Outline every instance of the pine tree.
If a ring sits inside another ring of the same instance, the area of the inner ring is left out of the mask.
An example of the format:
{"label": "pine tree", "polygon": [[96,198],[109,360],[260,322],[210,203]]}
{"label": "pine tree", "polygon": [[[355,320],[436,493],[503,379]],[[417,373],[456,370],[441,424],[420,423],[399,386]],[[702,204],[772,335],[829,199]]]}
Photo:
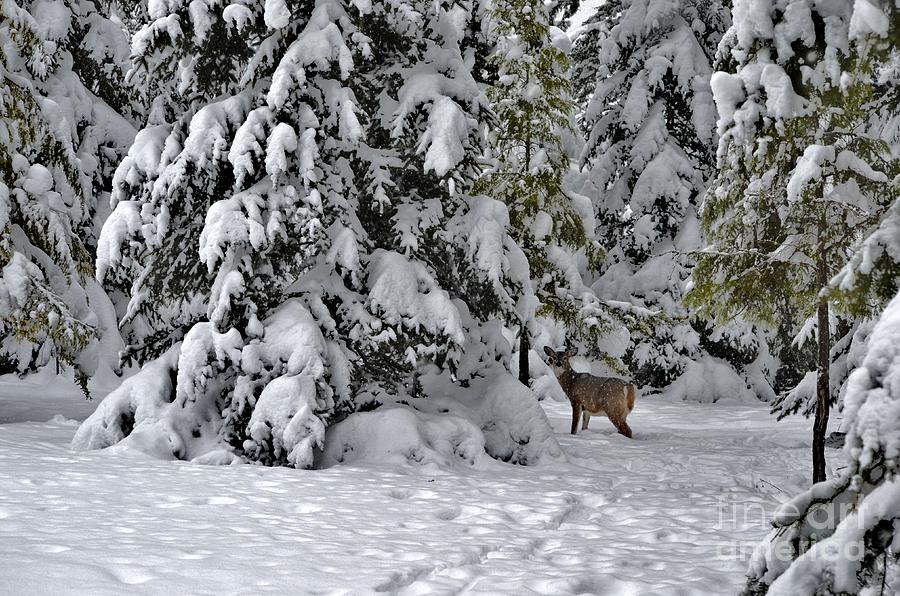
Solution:
{"label": "pine tree", "polygon": [[695,288],[691,299],[706,306],[704,311],[722,319],[740,314],[777,328],[783,304],[776,296],[790,296],[789,306],[806,318],[815,315],[818,377],[813,447],[813,482],[825,480],[824,436],[833,395],[830,377],[832,338],[828,281],[843,265],[855,239],[849,231],[869,228],[878,221],[897,189],[890,184],[891,155],[885,143],[866,130],[867,106],[872,99],[872,87],[859,77],[842,78],[842,74],[864,68],[839,40],[847,38],[852,6],[841,3],[786,11],[776,1],[750,11],[748,2],[734,3],[734,25],[725,43],[735,61],[734,73],[716,72],[711,82],[720,114],[719,172],[703,205],[703,222],[713,246],[694,270]]}
{"label": "pine tree", "polygon": [[[760,348],[759,337],[744,325],[714,328],[705,320],[693,319],[682,303],[694,260],[691,254],[703,246],[696,211],[714,166],[716,138],[714,108],[709,82],[717,46],[730,21],[722,2],[695,1],[659,2],[648,0],[616,0],[601,4],[576,37],[572,77],[581,109],[580,125],[587,139],[580,157],[586,174],[582,193],[593,198],[599,239],[609,258],[592,286],[601,298],[630,304],[646,313],[632,329],[627,358],[637,383],[662,388],[672,383],[694,360],[723,371],[708,355],[728,358],[734,366],[749,365]],[[746,381],[735,378],[736,385]]]}
{"label": "pine tree", "polygon": [[[865,348],[845,386],[843,426],[847,432],[844,450],[847,464],[834,479],[817,485],[784,504],[774,516],[775,531],[756,549],[750,568],[747,594],[889,593],[900,583],[900,562],[896,548],[899,518],[894,504],[898,502],[898,467],[893,447],[900,425],[897,404],[900,391],[894,381],[900,368],[900,295],[886,306],[869,334],[857,342]],[[875,92],[865,107],[868,134],[889,144],[891,148],[889,169],[896,189],[900,174],[900,105],[897,101],[900,84],[900,9],[890,0],[879,2],[865,0],[855,3],[847,32],[852,53],[843,82],[850,90],[856,85],[873,85]],[[861,234],[844,269],[829,282],[831,300],[859,316],[880,308],[887,292],[897,294],[896,277],[890,279],[900,257],[896,250],[898,197],[894,191],[892,204],[876,227]]]}
{"label": "pine tree", "polygon": [[588,229],[584,200],[565,188],[565,179],[570,167],[570,160],[561,136],[571,133],[575,106],[571,98],[571,87],[567,78],[569,62],[565,52],[568,44],[563,33],[550,25],[546,6],[529,0],[503,0],[495,4],[490,13],[493,34],[499,40],[490,61],[497,70],[497,80],[487,92],[497,123],[491,130],[491,163],[474,190],[501,200],[508,208],[512,240],[526,255],[528,270],[526,276],[510,281],[508,308],[519,329],[518,367],[519,379],[523,384],[530,384],[529,359],[534,316],[545,317],[561,322],[575,336],[585,331],[581,315],[580,282],[573,287],[567,275],[580,255],[588,261],[588,266],[595,266],[599,256],[592,229]]}
{"label": "pine tree", "polygon": [[[855,75],[861,82],[873,85],[870,101],[865,106],[868,129],[891,148],[893,160],[886,173],[893,178],[896,188],[900,165],[897,156],[900,152],[900,48],[900,25],[898,21],[898,8],[889,2],[871,1],[857,5],[851,22],[852,36],[861,55],[858,70]],[[893,193],[894,201],[874,231],[863,236],[854,248],[846,266],[831,284],[835,290],[834,295],[850,312],[859,317],[870,317],[879,313],[882,306],[893,296],[900,273],[900,206]],[[868,5],[879,6],[876,10],[868,9]]]}
{"label": "pine tree", "polygon": [[308,468],[328,426],[355,411],[424,395],[420,371],[437,368],[447,378],[467,383],[487,366],[507,365],[510,351],[492,318],[501,303],[492,276],[505,266],[495,246],[515,247],[506,233],[505,210],[469,195],[483,150],[479,126],[486,101],[478,79],[486,68],[481,8],[478,3],[347,4],[331,0],[314,4],[273,0],[264,6],[232,4],[221,11],[181,3],[151,4],[147,22],[133,37],[134,64],[128,78],[154,99],[149,120],[115,174],[115,209],[103,229],[97,267],[107,285],[130,288],[130,302],[122,324],[129,340],[129,355],[145,368],[106,400],[78,432],[74,445],[95,449],[123,440],[179,458],[221,462],[239,459]]}
{"label": "pine tree", "polygon": [[96,235],[95,222],[103,217],[113,169],[135,132],[126,116],[134,115],[129,96],[118,83],[127,54],[127,35],[91,0],[59,2],[3,2],[0,9],[0,178],[0,369],[31,372],[52,363],[71,365],[85,392],[87,377],[95,373],[100,363],[115,369],[119,339],[112,305],[92,278]]}
{"label": "pine tree", "polygon": [[891,454],[900,428],[900,417],[897,413],[900,394],[896,381],[900,363],[900,300],[899,296],[889,303],[868,340],[866,357],[850,377],[846,392],[843,427],[847,430],[844,451],[848,464],[837,477],[820,484],[784,503],[776,513],[773,521],[775,529],[767,540],[758,546],[751,561],[746,594],[797,596],[825,594],[893,594],[900,579],[900,559],[895,547],[900,519],[896,506],[900,499],[900,466]]}

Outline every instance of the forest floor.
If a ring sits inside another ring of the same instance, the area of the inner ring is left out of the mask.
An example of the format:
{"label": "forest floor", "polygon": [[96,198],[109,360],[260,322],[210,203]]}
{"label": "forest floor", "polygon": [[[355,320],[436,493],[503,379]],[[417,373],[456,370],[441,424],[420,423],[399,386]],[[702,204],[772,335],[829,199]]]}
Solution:
{"label": "forest floor", "polygon": [[[797,417],[777,423],[765,404],[698,404],[647,397],[639,400],[629,422],[635,433],[633,441],[616,434],[608,420],[593,418],[591,430],[570,437],[568,404],[542,402],[570,462],[529,468],[500,464],[489,470],[342,466],[316,472],[251,466],[212,467],[151,459],[136,453],[73,452],[68,447],[77,424],[95,406],[64,389],[39,391],[0,382],[0,594],[347,594],[555,594],[646,595],[729,594],[741,589],[748,553],[767,533],[769,516],[778,503],[808,484],[811,421]],[[830,465],[840,467],[841,452],[829,448]]]}

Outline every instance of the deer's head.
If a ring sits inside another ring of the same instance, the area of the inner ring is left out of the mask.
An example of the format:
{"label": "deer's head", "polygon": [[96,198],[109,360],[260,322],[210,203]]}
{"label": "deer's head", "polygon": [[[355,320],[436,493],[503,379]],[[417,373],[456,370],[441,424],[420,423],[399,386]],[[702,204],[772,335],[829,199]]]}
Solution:
{"label": "deer's head", "polygon": [[574,348],[570,348],[564,351],[556,351],[545,345],[544,351],[548,358],[547,361],[557,377],[559,377],[565,372],[571,368],[570,361],[569,363],[570,358],[576,354],[577,350]]}

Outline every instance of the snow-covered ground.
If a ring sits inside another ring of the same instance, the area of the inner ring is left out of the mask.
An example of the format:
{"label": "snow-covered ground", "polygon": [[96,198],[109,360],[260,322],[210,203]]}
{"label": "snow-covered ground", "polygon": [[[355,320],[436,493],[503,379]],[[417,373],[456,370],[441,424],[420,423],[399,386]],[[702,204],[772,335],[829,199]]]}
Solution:
{"label": "snow-covered ground", "polygon": [[[635,440],[617,435],[608,420],[595,418],[589,431],[570,437],[568,404],[543,402],[570,463],[528,468],[497,463],[488,470],[343,466],[313,472],[248,466],[213,467],[151,459],[136,453],[74,452],[68,448],[77,423],[60,416],[48,421],[52,409],[83,419],[92,406],[63,395],[31,395],[32,408],[14,385],[0,383],[0,422],[0,456],[0,594],[373,594],[541,594],[664,595],[733,593],[741,587],[749,549],[766,534],[768,513],[808,482],[810,421],[796,418],[777,423],[763,404],[700,404],[643,398],[629,418]],[[828,455],[836,466],[840,452],[829,449]]]}

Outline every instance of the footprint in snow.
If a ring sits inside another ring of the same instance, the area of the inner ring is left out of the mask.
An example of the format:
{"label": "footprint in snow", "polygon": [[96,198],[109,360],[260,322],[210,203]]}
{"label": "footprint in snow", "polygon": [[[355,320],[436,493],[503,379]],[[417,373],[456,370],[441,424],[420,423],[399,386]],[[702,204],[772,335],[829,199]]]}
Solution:
{"label": "footprint in snow", "polygon": [[444,521],[450,521],[455,519],[459,517],[462,511],[460,507],[456,506],[441,510],[436,515],[437,518]]}
{"label": "footprint in snow", "polygon": [[654,537],[659,541],[664,542],[671,542],[677,540],[677,535],[670,531],[665,529],[655,531]]}
{"label": "footprint in snow", "polygon": [[408,499],[411,495],[411,491],[404,489],[392,489],[388,492],[388,496],[394,499],[401,500]]}

